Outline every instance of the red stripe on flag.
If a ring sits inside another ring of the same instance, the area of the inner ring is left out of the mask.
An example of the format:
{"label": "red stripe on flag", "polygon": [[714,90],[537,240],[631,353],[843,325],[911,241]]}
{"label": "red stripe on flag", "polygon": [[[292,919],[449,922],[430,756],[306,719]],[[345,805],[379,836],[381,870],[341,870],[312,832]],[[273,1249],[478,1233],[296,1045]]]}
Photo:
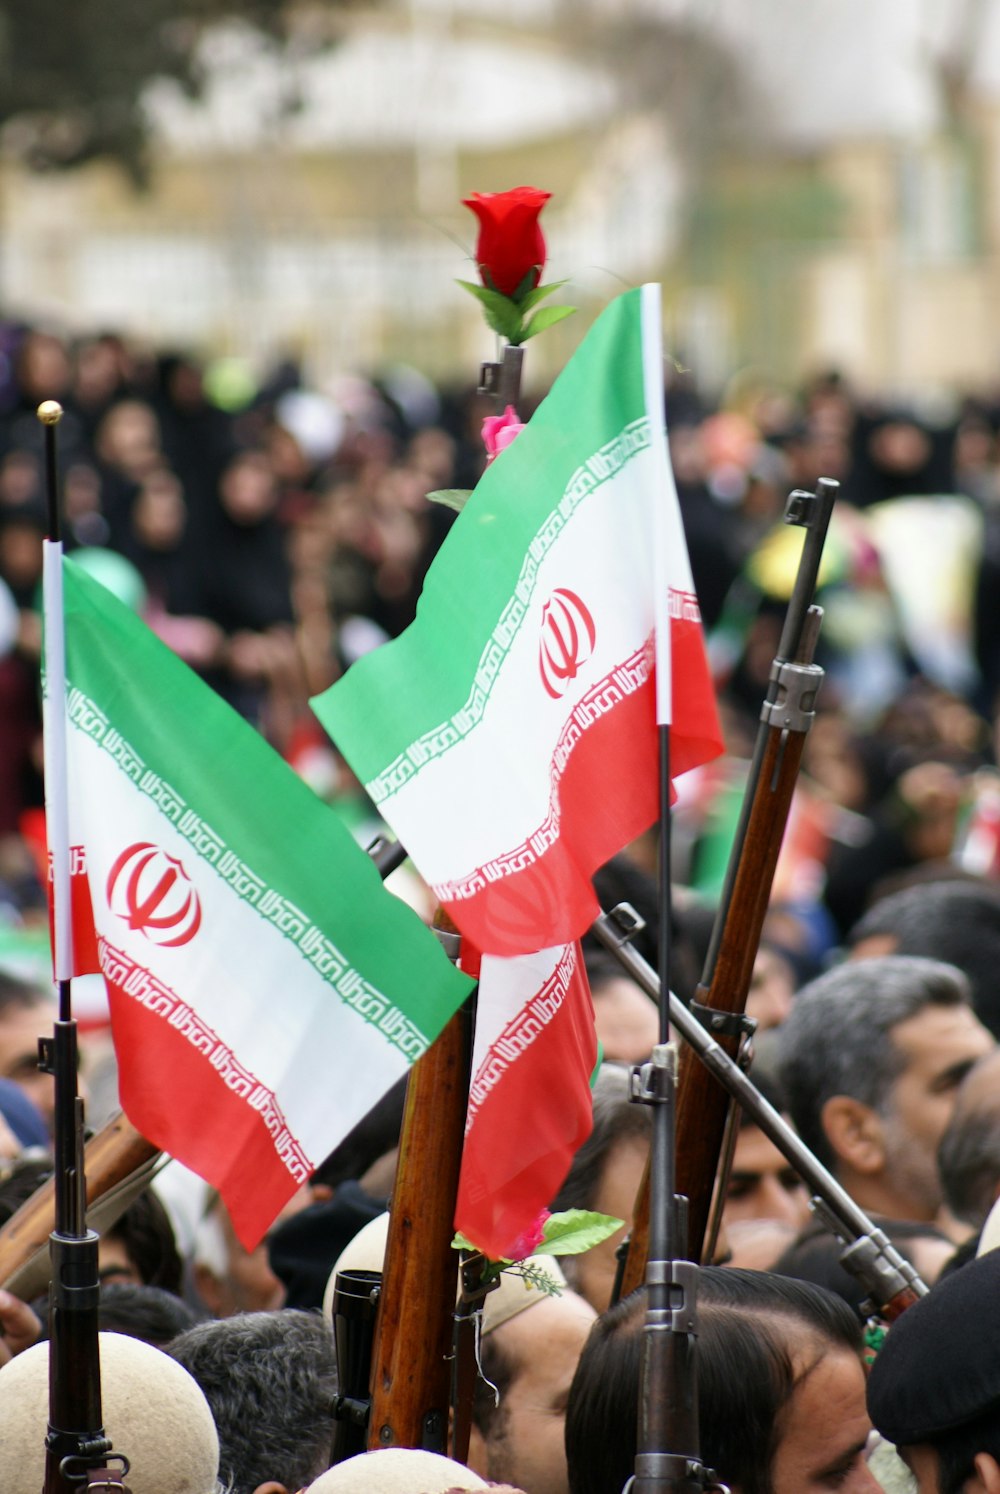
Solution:
{"label": "red stripe on flag", "polygon": [[456,1227],[492,1259],[514,1258],[515,1242],[529,1230],[542,1210],[550,1204],[566,1177],[575,1154],[592,1130],[592,1104],[589,1080],[597,1059],[593,1007],[582,958],[577,946],[576,967],[560,1008],[527,1048],[511,1061],[477,1109],[465,1138],[456,1211]]}
{"label": "red stripe on flag", "polygon": [[70,886],[73,974],[77,976],[101,972],[90,888],[85,866],[82,847],[72,847],[71,854],[73,865]]}
{"label": "red stripe on flag", "polygon": [[304,1179],[293,1176],[277,1154],[275,1142],[261,1114],[229,1086],[208,1057],[166,1019],[148,1008],[107,976],[113,1037],[117,1053],[128,1057],[120,1066],[120,1092],[123,1109],[133,1125],[154,1145],[185,1164],[218,1190],[229,1212],[236,1235],[248,1250],[253,1250]]}

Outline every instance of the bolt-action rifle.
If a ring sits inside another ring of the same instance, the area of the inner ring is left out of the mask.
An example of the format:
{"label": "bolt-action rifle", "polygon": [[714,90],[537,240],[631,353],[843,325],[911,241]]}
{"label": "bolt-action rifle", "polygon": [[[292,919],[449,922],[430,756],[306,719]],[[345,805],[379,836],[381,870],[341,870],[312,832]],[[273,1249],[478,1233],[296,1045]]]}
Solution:
{"label": "bolt-action rifle", "polygon": [[[455,1306],[457,1256],[451,1245],[467,1099],[470,1055],[470,1014],[467,1006],[458,1011],[412,1069],[409,1077],[372,1358],[371,1404],[368,1447],[421,1447],[444,1454],[447,1447],[451,1385],[452,1326]],[[457,946],[458,934],[445,935]]]}
{"label": "bolt-action rifle", "polygon": [[[735,1062],[685,1004],[669,993],[670,1020],[708,1073],[776,1145],[809,1188],[810,1205],[842,1243],[841,1263],[859,1281],[866,1293],[865,1312],[889,1322],[893,1320],[928,1290],[916,1271],[808,1148],[782,1115],[764,1098],[740,1065]],[[660,982],[656,973],[629,941],[642,928],[642,920],[629,905],[623,904],[596,919],[591,931],[654,1001],[660,1001]]]}
{"label": "bolt-action rifle", "polygon": [[[479,1257],[461,1263],[462,1293],[456,1309],[459,1258],[452,1245],[472,1049],[472,1007],[467,1002],[410,1071],[382,1278],[378,1288],[371,1359],[370,1403],[366,1408],[356,1395],[338,1409],[338,1418],[362,1425],[367,1415],[367,1445],[371,1450],[393,1446],[421,1448],[466,1457],[475,1366],[473,1311],[483,1296],[477,1277]],[[501,362],[482,364],[480,392],[492,397],[499,411],[518,402],[524,349],[507,345]],[[385,841],[370,850],[383,877],[406,858],[401,843]],[[453,924],[440,910],[435,920],[439,939],[452,958],[458,958],[460,938]],[[360,1340],[372,1318],[356,1310],[354,1335],[345,1321],[341,1332],[352,1339],[352,1361],[364,1362]],[[340,1434],[336,1447],[349,1446],[346,1434]]]}
{"label": "bolt-action rifle", "polygon": [[[825,538],[838,483],[821,478],[816,493],[792,492],[784,522],[806,529],[802,553],[764,703],[741,814],[703,974],[691,1010],[730,1057],[735,1057],[744,1036],[752,1029],[745,1016],[746,999],[795,782],[823,671],[812,662],[822,612],[812,604]],[[679,1065],[676,1129],[676,1187],[688,1200],[687,1255],[695,1261],[701,1257],[728,1112],[728,1096],[686,1047]],[[624,1295],[642,1284],[648,1250],[649,1179],[648,1167],[637,1200],[633,1226],[619,1290]]]}
{"label": "bolt-action rifle", "polygon": [[55,1227],[50,1238],[52,1276],[49,1305],[49,1421],[46,1439],[44,1494],[68,1494],[84,1485],[123,1489],[129,1460],[113,1452],[103,1427],[98,1336],[99,1269],[97,1233],[87,1228],[83,1155],[83,1105],[77,1090],[77,1029],[71,1009],[71,935],[69,921],[69,844],[65,765],[65,664],[62,615],[62,555],[56,457],[56,428],[63,409],[53,400],[38,407],[45,437],[48,532],[44,561],[46,644],[45,747],[47,825],[53,868],[54,914],[54,962],[59,992],[59,1012],[52,1037],[39,1041],[39,1067],[55,1076]]}

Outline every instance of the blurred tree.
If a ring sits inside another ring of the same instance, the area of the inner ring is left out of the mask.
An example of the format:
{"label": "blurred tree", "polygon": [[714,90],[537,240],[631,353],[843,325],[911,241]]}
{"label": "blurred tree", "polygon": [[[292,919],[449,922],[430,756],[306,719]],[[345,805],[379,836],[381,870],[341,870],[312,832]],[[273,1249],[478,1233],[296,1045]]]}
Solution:
{"label": "blurred tree", "polygon": [[295,0],[0,0],[0,119],[5,149],[35,169],[67,168],[101,156],[117,160],[138,184],[148,173],[147,124],[142,104],[142,89],[154,78],[168,76],[196,95],[204,80],[198,45],[207,26],[229,19],[246,21],[280,43],[294,42],[300,21],[307,25],[311,39],[332,28],[334,16],[350,7],[351,0],[324,0],[323,5],[305,13]]}

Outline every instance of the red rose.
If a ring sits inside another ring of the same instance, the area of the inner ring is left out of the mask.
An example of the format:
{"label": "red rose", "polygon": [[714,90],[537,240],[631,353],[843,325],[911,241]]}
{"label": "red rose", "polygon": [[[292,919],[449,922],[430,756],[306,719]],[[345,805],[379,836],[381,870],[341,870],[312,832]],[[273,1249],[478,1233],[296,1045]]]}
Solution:
{"label": "red rose", "polygon": [[532,187],[519,187],[506,192],[496,193],[474,193],[462,202],[477,214],[480,226],[475,256],[483,284],[509,297],[513,296],[527,279],[527,290],[537,286],[545,263],[546,247],[538,219],[541,210],[550,197],[551,193]]}

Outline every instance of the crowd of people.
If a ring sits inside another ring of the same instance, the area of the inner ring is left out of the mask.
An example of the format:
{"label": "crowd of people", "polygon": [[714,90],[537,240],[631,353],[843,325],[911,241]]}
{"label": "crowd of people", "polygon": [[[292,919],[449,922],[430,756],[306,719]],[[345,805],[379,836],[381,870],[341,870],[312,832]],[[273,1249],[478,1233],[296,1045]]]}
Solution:
{"label": "crowd of people", "polygon": [[[757,1027],[752,1077],[816,1155],[932,1288],[878,1343],[866,1326],[862,1292],[783,1154],[747,1115],[736,1129],[712,1264],[701,1274],[698,1388],[705,1461],[739,1494],[805,1494],[814,1489],[1000,1492],[999,1228],[990,1219],[1000,1188],[1000,995],[1000,795],[995,705],[1000,697],[1000,404],[984,394],[934,419],[867,399],[831,373],[794,392],[748,377],[709,404],[688,375],[674,375],[667,403],[674,471],[727,739],[727,756],[681,780],[675,812],[672,986],[689,1000],[701,976],[760,711],[794,571],[798,531],[782,523],[788,491],[831,477],[842,485],[818,585],[824,620],[817,657],[825,672],[747,1003]],[[228,368],[107,334],[74,339],[49,329],[0,322],[0,1225],[51,1171],[52,1077],[37,1070],[37,1038],[51,1031],[54,1006],[41,949],[46,923],[39,670],[41,545],[48,526],[38,403],[57,399],[64,544],[267,738],[363,839],[379,830],[376,814],[306,704],[356,659],[410,623],[424,576],[455,515],[428,495],[473,487],[487,462],[479,428],[490,407],[471,385],[442,391],[411,367],[312,387],[290,360],[249,386]],[[419,1494],[494,1486],[530,1494],[618,1494],[635,1466],[643,1293],[612,1306],[618,1246],[628,1228],[650,1145],[650,1110],[629,1102],[628,1065],[648,1058],[659,1028],[651,1001],[601,948],[584,945],[603,1062],[593,1090],[594,1126],[552,1208],[588,1208],[626,1221],[618,1235],[560,1264],[538,1257],[552,1291],[511,1280],[487,1298],[467,1468],[433,1455],[389,1451],[331,1465],[338,1384],[329,1287],[337,1268],[380,1270],[402,1112],[399,1086],[308,1182],[255,1252],[241,1246],[218,1195],[173,1163],[101,1233],[102,1372],[109,1434],[132,1457],[132,1494],[324,1494],[363,1488]],[[44,1277],[0,1298],[0,1480],[5,1490],[41,1488],[47,1367]],[[645,837],[594,879],[603,905],[629,901],[646,920],[636,946],[657,965],[655,844]],[[99,1003],[88,1015],[82,1076],[96,1124],[116,1108],[114,1069]]]}

